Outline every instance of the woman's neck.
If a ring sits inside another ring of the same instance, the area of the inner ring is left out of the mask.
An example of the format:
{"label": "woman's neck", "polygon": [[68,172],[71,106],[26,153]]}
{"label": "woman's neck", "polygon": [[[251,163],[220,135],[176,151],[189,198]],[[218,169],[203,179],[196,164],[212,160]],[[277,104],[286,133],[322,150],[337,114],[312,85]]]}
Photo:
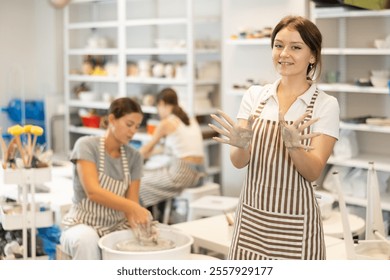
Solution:
{"label": "woman's neck", "polygon": [[121,145],[108,133],[107,133],[104,140],[105,152],[109,155],[114,158],[116,158],[120,156],[120,149]]}
{"label": "woman's neck", "polygon": [[299,79],[299,80],[295,78],[283,77],[285,78],[282,78],[278,87],[278,96],[282,95],[287,98],[291,99],[292,98],[296,98],[301,95],[305,92],[310,88],[310,83],[305,79]]}
{"label": "woman's neck", "polygon": [[279,106],[279,110],[283,115],[287,113],[292,104],[296,101],[298,97],[308,90],[310,86],[310,84],[306,79],[304,80],[291,79],[285,77],[281,80],[279,85],[277,89],[277,94]]}

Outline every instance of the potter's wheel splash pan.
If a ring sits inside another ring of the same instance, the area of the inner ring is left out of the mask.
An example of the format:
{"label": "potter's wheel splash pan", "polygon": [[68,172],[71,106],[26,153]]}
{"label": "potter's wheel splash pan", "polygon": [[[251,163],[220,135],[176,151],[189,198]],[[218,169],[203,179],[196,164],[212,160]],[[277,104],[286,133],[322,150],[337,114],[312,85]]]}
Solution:
{"label": "potter's wheel splash pan", "polygon": [[155,251],[121,251],[117,249],[117,243],[122,242],[136,238],[131,230],[123,230],[110,233],[100,238],[98,244],[102,252],[102,256],[103,260],[164,260],[185,259],[189,259],[191,252],[191,247],[193,243],[193,238],[189,235],[180,231],[177,229],[173,229],[168,226],[159,227],[160,238],[174,242],[175,247],[170,249]]}

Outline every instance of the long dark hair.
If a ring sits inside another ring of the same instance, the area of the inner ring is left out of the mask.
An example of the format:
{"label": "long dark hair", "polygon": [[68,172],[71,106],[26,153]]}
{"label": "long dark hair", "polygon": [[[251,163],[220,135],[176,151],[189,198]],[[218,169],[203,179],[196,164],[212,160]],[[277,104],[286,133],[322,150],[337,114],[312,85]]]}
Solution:
{"label": "long dark hair", "polygon": [[175,91],[171,88],[166,88],[162,90],[161,90],[157,96],[157,103],[161,101],[162,101],[166,104],[174,106],[173,107],[172,113],[178,117],[186,126],[190,125],[190,121],[188,116],[184,111],[179,105],[178,101],[178,97]]}
{"label": "long dark hair", "polygon": [[307,19],[303,17],[299,16],[286,16],[279,22],[273,30],[271,37],[271,47],[275,46],[274,45],[274,41],[276,36],[279,31],[285,28],[289,28],[298,32],[305,43],[309,47],[315,58],[315,62],[313,64],[309,64],[307,70],[307,79],[313,80],[319,77],[321,73],[321,68],[322,62],[321,55],[322,39],[322,35],[318,28],[314,23]]}
{"label": "long dark hair", "polygon": [[108,114],[104,120],[103,121],[102,126],[105,128],[109,127],[108,126],[108,120],[107,116],[110,114],[114,115],[115,119],[118,119],[128,114],[133,113],[139,113],[143,115],[142,109],[138,102],[137,103],[134,99],[127,97],[121,97],[123,98],[118,98],[113,101],[112,102],[108,110]]}

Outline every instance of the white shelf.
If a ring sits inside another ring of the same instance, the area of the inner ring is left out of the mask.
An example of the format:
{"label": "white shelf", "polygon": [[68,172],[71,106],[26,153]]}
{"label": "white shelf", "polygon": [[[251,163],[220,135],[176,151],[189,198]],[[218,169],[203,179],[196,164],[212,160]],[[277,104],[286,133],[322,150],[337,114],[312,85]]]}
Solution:
{"label": "white shelf", "polygon": [[214,114],[216,113],[218,109],[216,108],[213,107],[209,108],[195,108],[195,114],[200,116],[211,115],[209,114]]}
{"label": "white shelf", "polygon": [[378,48],[323,48],[322,50],[322,54],[325,55],[390,55],[390,48],[376,49]]}
{"label": "white shelf", "polygon": [[164,78],[144,77],[146,78],[140,77],[127,77],[126,80],[127,83],[142,84],[151,84],[170,85],[186,85],[187,83],[187,81],[183,79],[176,79]]}
{"label": "white shelf", "polygon": [[[185,48],[134,48],[130,48],[126,50],[126,54],[129,55],[186,55],[189,51]],[[211,49],[196,49],[194,50],[194,54],[219,54],[221,50],[217,49],[213,49],[209,48]]]}
{"label": "white shelf", "polygon": [[3,170],[3,179],[5,184],[14,184],[18,185],[31,184],[40,184],[51,181],[51,167],[47,168],[42,168],[20,169],[7,169]]}
{"label": "white shelf", "polygon": [[[53,225],[53,212],[48,210],[44,211],[36,211],[34,215],[31,211],[27,211],[26,222],[26,227],[30,229],[33,225],[36,228],[42,228],[49,227]],[[0,204],[0,221],[4,230],[18,230],[22,229],[23,221],[24,217],[23,217],[22,213],[16,214],[6,214]],[[32,220],[35,220],[35,225],[33,224]]]}
{"label": "white shelf", "polygon": [[[102,136],[105,134],[105,130],[104,129],[94,128],[85,127],[75,126],[70,126],[69,131],[73,133],[85,135],[89,135]],[[135,134],[133,139],[132,140],[144,142],[144,141],[148,141],[152,138],[151,137],[149,134],[140,132]]]}
{"label": "white shelf", "polygon": [[195,81],[195,85],[202,86],[213,85],[217,85],[221,82],[217,79],[200,79],[202,80],[197,80]]}
{"label": "white shelf", "polygon": [[340,122],[340,128],[342,129],[351,130],[368,132],[385,133],[390,133],[390,126],[381,126],[375,125],[361,124],[357,124],[342,122]]}
{"label": "white shelf", "polygon": [[316,8],[312,10],[312,16],[318,19],[335,18],[360,17],[386,17],[390,16],[390,10],[367,10],[355,9],[343,7],[337,7],[335,8]]}
{"label": "white shelf", "polygon": [[129,55],[151,55],[155,54],[178,55],[184,55],[188,53],[187,49],[183,48],[171,48],[167,49],[157,48],[131,48],[126,50],[126,54]]}
{"label": "white shelf", "polygon": [[69,127],[69,131],[72,133],[80,134],[85,135],[90,135],[103,136],[105,132],[105,130],[97,128],[93,128],[77,126],[72,125]]}
{"label": "white shelf", "polygon": [[85,102],[87,101],[77,100],[74,99],[69,101],[69,106],[72,107],[84,108],[103,109],[108,109],[110,104],[108,103],[110,102],[98,101],[91,101]]}
{"label": "white shelf", "polygon": [[[366,198],[362,198],[349,196],[346,196],[344,197],[347,204],[350,204],[358,206],[365,207],[367,206],[367,200]],[[381,204],[381,206],[382,210],[389,211],[390,211],[390,195],[389,193],[383,194],[384,193],[380,194]]]}
{"label": "white shelf", "polygon": [[269,38],[263,38],[259,39],[228,39],[226,42],[226,44],[230,45],[249,46],[267,46],[271,47],[271,39]]}
{"label": "white shelf", "polygon": [[[187,18],[147,18],[143,19],[135,19],[127,20],[125,24],[126,26],[131,27],[138,26],[159,25],[180,25],[180,24],[184,25],[188,24],[188,22]],[[194,23],[209,23],[218,22],[220,21],[220,17],[214,16],[208,16],[200,17],[202,16],[198,17],[194,17]]]}
{"label": "white shelf", "polygon": [[81,48],[79,49],[69,49],[68,51],[68,55],[119,55],[119,50],[115,48],[96,49],[90,48]]}
{"label": "white shelf", "polygon": [[187,19],[185,18],[148,18],[144,19],[139,19],[127,20],[125,24],[127,26],[138,26],[157,25],[172,25],[183,24],[187,24]]}
{"label": "white shelf", "polygon": [[[159,78],[151,77],[127,77],[126,80],[127,83],[142,84],[150,84],[169,85],[187,85],[187,81],[184,79]],[[204,79],[205,80],[197,80],[195,81],[195,85],[203,86],[208,85],[215,85],[219,84],[219,80],[212,79],[208,80]]]}
{"label": "white shelf", "polygon": [[92,82],[104,82],[115,83],[119,82],[119,78],[118,77],[102,76],[84,75],[69,75],[68,79],[69,81]]}
{"label": "white shelf", "polygon": [[[109,108],[110,104],[109,102],[101,101],[95,101],[87,102],[75,99],[73,99],[69,101],[69,107],[84,108],[99,109],[106,110]],[[147,106],[141,105],[143,113],[156,114],[157,114],[157,108],[154,106]]]}
{"label": "white shelf", "polygon": [[357,156],[356,157],[347,159],[343,158],[336,158],[332,156],[328,159],[328,164],[332,164],[341,166],[358,168],[367,169],[369,168],[369,162],[374,162],[376,170],[379,171],[390,172],[390,159],[389,157],[385,155],[371,154],[361,154]]}
{"label": "white shelf", "polygon": [[69,23],[67,27],[70,30],[84,29],[101,28],[117,28],[118,24],[118,22],[116,21],[102,21],[98,22],[87,22],[73,23]]}
{"label": "white shelf", "polygon": [[380,87],[362,86],[358,86],[350,84],[340,83],[330,83],[332,84],[324,83],[320,83],[322,84],[318,84],[318,88],[324,91],[333,92],[338,92],[355,93],[359,93],[380,94],[388,94],[390,93],[389,88],[385,87]]}

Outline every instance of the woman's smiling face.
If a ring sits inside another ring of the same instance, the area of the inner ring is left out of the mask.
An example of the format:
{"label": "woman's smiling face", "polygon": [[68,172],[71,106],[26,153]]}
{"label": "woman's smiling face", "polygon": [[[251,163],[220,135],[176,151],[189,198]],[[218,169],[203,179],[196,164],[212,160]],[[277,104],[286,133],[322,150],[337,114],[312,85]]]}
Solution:
{"label": "woman's smiling face", "polygon": [[315,59],[309,47],[305,44],[298,31],[287,28],[283,28],[276,34],[272,50],[272,57],[275,69],[282,76],[301,76],[306,77],[308,65],[315,62]]}

